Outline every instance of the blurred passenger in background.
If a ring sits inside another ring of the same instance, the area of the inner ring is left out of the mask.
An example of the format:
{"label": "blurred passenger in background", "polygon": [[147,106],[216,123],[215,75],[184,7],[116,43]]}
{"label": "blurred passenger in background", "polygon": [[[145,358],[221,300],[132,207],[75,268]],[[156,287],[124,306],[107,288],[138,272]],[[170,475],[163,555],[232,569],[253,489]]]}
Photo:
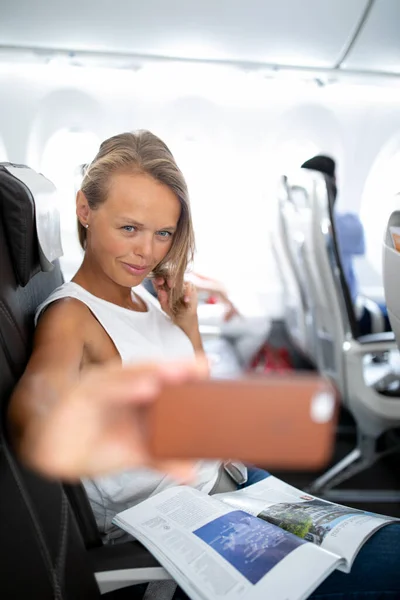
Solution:
{"label": "blurred passenger in background", "polygon": [[359,328],[359,334],[364,335],[381,331],[390,331],[391,329],[387,314],[386,305],[376,303],[360,294],[358,282],[353,263],[354,257],[366,255],[364,228],[357,214],[348,212],[341,213],[334,209],[337,196],[336,173],[336,163],[331,157],[323,155],[317,155],[302,164],[302,168],[317,171],[325,175],[331,194],[334,211],[334,223],[337,243],[344,275],[347,283]]}

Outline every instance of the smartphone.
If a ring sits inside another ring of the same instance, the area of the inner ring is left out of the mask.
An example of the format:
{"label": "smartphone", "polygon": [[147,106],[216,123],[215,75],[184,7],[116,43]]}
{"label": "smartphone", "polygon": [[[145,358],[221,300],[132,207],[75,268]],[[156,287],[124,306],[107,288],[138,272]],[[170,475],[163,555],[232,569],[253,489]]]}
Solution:
{"label": "smartphone", "polygon": [[169,459],[203,459],[240,460],[244,462],[261,465],[268,469],[315,470],[326,466],[332,454],[334,445],[337,416],[337,400],[334,388],[319,376],[279,375],[257,378],[219,379],[168,386],[161,393],[149,410],[149,436],[150,450],[156,458]]}

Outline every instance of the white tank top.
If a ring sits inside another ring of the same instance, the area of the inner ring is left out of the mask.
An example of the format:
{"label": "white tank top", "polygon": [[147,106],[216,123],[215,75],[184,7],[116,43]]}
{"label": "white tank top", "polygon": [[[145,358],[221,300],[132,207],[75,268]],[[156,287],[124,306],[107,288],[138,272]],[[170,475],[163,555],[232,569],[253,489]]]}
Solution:
{"label": "white tank top", "polygon": [[[119,353],[124,364],[149,360],[164,360],[188,358],[194,355],[192,344],[188,338],[161,309],[157,300],[141,286],[135,287],[135,292],[146,304],[148,312],[139,312],[123,308],[93,295],[74,282],[68,282],[54,291],[45,302],[40,305],[36,314],[36,322],[45,308],[54,301],[68,297],[72,297],[82,302],[87,306],[110,337]],[[121,472],[116,474],[83,481],[87,493],[100,531],[104,534],[104,541],[122,536],[123,532],[112,524],[112,519],[117,513],[130,507],[168,487],[177,484],[173,480],[153,470],[142,468]],[[199,461],[197,465],[197,476],[193,486],[207,493],[211,490],[217,479],[220,463],[213,461]]]}

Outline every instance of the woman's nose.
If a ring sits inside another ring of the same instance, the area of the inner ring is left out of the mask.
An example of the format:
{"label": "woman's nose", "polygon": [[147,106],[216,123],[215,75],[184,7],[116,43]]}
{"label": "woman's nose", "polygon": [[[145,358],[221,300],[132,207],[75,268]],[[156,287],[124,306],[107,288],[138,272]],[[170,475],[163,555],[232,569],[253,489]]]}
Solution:
{"label": "woman's nose", "polygon": [[153,236],[148,234],[142,233],[142,235],[138,236],[135,241],[133,248],[133,252],[137,255],[143,258],[148,258],[152,256]]}

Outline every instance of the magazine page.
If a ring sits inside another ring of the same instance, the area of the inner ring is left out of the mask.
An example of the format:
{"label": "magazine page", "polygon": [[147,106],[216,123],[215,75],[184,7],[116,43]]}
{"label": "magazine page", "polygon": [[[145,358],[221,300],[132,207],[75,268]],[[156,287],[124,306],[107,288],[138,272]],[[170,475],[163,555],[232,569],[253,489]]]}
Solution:
{"label": "magazine page", "polygon": [[236,492],[215,495],[218,499],[231,506],[245,511],[278,526],[343,558],[345,562],[340,569],[348,572],[359,550],[374,532],[397,519],[344,506],[320,499],[295,488],[270,475],[264,480]]}
{"label": "magazine page", "polygon": [[192,488],[182,486],[168,489],[136,506],[121,513],[114,519],[114,523],[133,535],[144,544],[192,599],[206,600],[227,599],[264,600],[269,597],[278,600],[303,600],[342,562],[340,558],[269,523],[240,510],[233,509],[225,504]]}

